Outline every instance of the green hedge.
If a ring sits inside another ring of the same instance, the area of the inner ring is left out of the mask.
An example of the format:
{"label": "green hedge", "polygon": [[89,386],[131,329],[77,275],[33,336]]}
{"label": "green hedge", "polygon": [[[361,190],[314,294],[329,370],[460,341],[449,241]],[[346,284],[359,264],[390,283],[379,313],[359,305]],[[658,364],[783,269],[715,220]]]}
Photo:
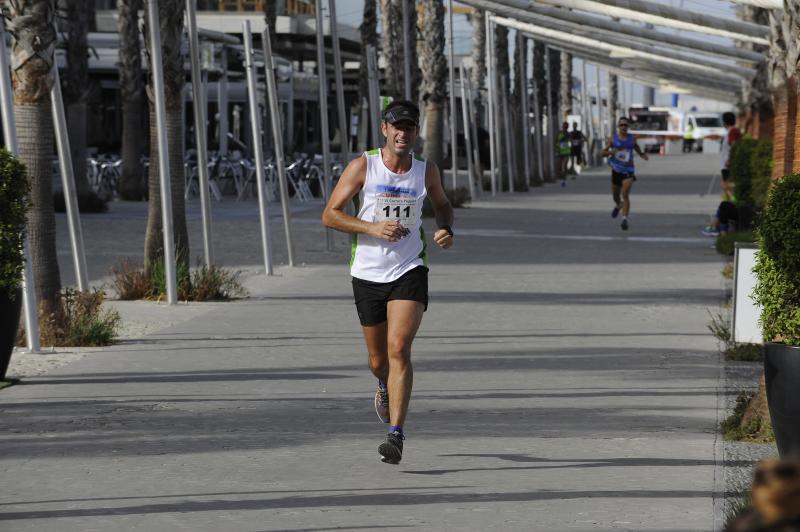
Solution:
{"label": "green hedge", "polygon": [[734,144],[731,149],[730,162],[731,177],[735,186],[734,192],[739,205],[752,207],[760,210],[765,205],[767,192],[770,182],[772,167],[772,141],[753,139],[749,137],[744,137]]}
{"label": "green hedge", "polygon": [[7,150],[0,148],[0,290],[4,290],[11,294],[15,288],[21,284],[24,261],[23,244],[24,246],[26,216],[28,205],[26,200],[29,188],[24,165],[20,162]]}
{"label": "green hedge", "polygon": [[763,335],[766,340],[778,340],[791,345],[800,345],[800,259],[800,175],[795,174],[784,177],[775,183],[769,193],[769,199],[760,219],[758,229],[759,248],[755,269],[757,280],[753,293],[755,301],[762,307],[761,320]]}

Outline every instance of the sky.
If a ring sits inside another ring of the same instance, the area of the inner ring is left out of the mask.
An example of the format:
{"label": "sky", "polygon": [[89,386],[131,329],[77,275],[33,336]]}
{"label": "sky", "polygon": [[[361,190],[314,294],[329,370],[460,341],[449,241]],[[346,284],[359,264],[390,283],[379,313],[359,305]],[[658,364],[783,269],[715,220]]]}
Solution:
{"label": "sky", "polygon": [[[695,11],[700,11],[709,15],[727,18],[735,18],[735,7],[732,2],[725,0],[649,0],[659,4],[667,3],[675,7]],[[455,15],[454,20],[454,50],[457,55],[470,55],[472,46],[472,28],[465,15]],[[337,17],[340,23],[356,27],[360,24],[363,11],[363,0],[338,0],[336,5],[337,9]],[[683,34],[689,37],[706,39],[733,46],[733,42],[728,39],[669,29],[671,33]],[[626,87],[634,103],[641,102],[644,92],[643,88],[637,84]],[[718,110],[708,102],[686,103],[693,98],[683,98],[686,105],[698,105],[699,110]],[[671,95],[658,93],[656,99],[656,105],[669,105],[671,101]],[[589,68],[588,83],[592,84],[596,83],[593,72],[594,68]],[[605,73],[601,71],[601,88],[605,85]],[[580,62],[576,60],[576,69],[580,71]],[[509,41],[514,43],[512,30]],[[460,5],[457,1],[454,5]]]}

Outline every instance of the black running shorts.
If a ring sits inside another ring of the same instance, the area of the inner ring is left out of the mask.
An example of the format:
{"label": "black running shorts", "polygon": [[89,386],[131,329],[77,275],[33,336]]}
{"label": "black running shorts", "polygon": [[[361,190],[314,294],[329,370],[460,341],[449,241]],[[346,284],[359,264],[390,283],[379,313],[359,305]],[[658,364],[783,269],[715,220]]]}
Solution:
{"label": "black running shorts", "polygon": [[621,187],[624,180],[629,179],[633,179],[635,182],[636,178],[635,175],[631,173],[631,174],[617,172],[612,170],[611,179],[612,177],[612,184],[615,186]]}
{"label": "black running shorts", "polygon": [[362,326],[370,326],[384,323],[387,319],[387,305],[390,300],[411,300],[423,303],[426,311],[428,304],[428,268],[424,266],[418,266],[394,281],[386,283],[373,282],[360,279],[352,278],[352,282],[356,308]]}
{"label": "black running shorts", "polygon": [[727,169],[721,169],[721,173],[722,181],[725,182],[729,181],[731,177],[730,170],[730,169],[725,168]]}

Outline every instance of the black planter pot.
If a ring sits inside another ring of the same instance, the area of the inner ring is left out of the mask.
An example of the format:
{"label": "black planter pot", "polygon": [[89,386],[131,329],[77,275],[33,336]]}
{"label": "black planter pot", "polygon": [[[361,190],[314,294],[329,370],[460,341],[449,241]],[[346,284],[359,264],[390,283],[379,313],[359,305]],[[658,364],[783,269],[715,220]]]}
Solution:
{"label": "black planter pot", "polygon": [[765,377],[768,406],[778,449],[781,457],[800,457],[800,392],[800,347],[786,345],[775,343],[766,343],[765,348]]}
{"label": "black planter pot", "polygon": [[12,351],[15,343],[19,325],[19,321],[22,307],[22,292],[21,288],[17,288],[13,293],[13,299],[9,298],[8,294],[5,289],[0,289],[0,314],[3,318],[0,321],[0,379],[5,378],[6,373],[10,360]]}

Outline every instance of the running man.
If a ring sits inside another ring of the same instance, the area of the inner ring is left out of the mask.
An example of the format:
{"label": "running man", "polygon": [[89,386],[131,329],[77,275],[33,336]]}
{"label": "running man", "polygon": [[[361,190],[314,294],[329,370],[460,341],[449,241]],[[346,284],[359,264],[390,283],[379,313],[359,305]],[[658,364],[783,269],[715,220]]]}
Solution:
{"label": "running man", "polygon": [[650,159],[639,147],[634,136],[628,133],[629,121],[627,117],[621,117],[618,122],[618,133],[614,133],[601,155],[609,158],[608,162],[612,170],[612,195],[615,206],[611,214],[612,218],[616,218],[621,210],[623,215],[621,226],[622,230],[628,230],[629,226],[628,218],[630,210],[630,193],[633,183],[636,179],[634,165],[634,151],[645,160]]}
{"label": "running man", "polygon": [[[379,382],[374,401],[378,417],[390,426],[385,441],[377,448],[383,462],[394,464],[401,462],[404,437],[403,429],[412,388],[413,372],[410,356],[411,346],[428,304],[428,277],[426,241],[421,222],[423,200],[428,196],[434,209],[437,227],[432,240],[445,250],[453,245],[453,210],[444,192],[438,167],[414,154],[412,149],[419,133],[419,109],[410,101],[396,101],[389,104],[382,116],[381,129],[386,141],[384,148],[371,150],[348,165],[333,192],[321,218],[325,226],[352,235],[351,274],[356,307],[366,344],[370,369]],[[355,200],[357,216],[348,215],[344,209],[351,200]]]}
{"label": "running man", "polygon": [[573,174],[573,180],[575,177],[576,172],[575,167],[576,163],[582,166],[585,164],[583,157],[583,143],[588,140],[578,126],[578,122],[573,122],[573,128],[570,133],[571,145],[570,170]]}
{"label": "running man", "polygon": [[568,171],[568,166],[571,154],[571,144],[569,128],[569,124],[565,121],[556,138],[556,147],[559,159],[559,171],[561,179],[561,185],[562,187],[566,186],[566,178]]}

